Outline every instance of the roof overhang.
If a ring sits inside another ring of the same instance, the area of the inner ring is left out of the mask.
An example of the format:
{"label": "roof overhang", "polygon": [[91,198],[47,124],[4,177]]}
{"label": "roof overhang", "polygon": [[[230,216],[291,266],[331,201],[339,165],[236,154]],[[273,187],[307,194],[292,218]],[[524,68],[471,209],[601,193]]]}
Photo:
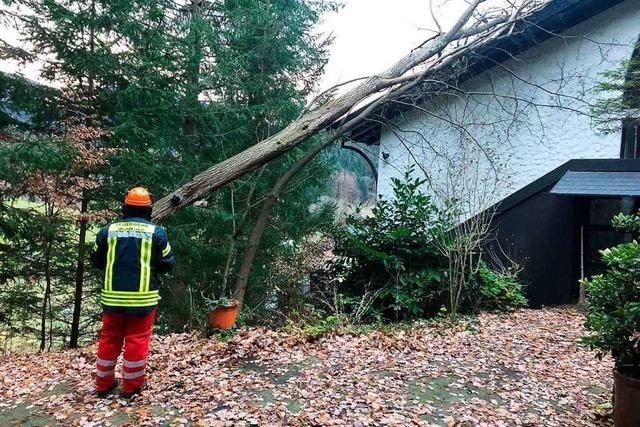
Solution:
{"label": "roof overhang", "polygon": [[490,210],[495,213],[500,214],[518,205],[533,196],[544,191],[548,191],[557,184],[566,173],[570,171],[577,172],[605,172],[607,173],[618,172],[628,173],[626,172],[640,173],[640,159],[573,159],[560,166],[515,192],[493,206]]}
{"label": "roof overhang", "polygon": [[604,172],[586,171],[576,171],[570,170],[565,173],[555,186],[551,189],[550,193],[554,194],[574,196],[609,196],[613,197],[628,196],[640,196],[640,172],[624,172],[608,171]]}

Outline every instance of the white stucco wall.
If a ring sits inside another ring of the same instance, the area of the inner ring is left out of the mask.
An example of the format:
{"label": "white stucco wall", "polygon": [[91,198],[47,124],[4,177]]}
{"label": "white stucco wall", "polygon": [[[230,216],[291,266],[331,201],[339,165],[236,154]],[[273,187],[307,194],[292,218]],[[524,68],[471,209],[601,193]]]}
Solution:
{"label": "white stucco wall", "polygon": [[[383,127],[380,150],[378,192],[390,197],[391,179],[403,174],[409,164],[417,164],[416,173],[425,174],[429,191],[439,198],[458,197],[470,205],[468,209],[476,211],[496,202],[571,159],[578,158],[618,158],[620,153],[620,134],[601,134],[594,129],[591,117],[573,110],[590,113],[590,106],[574,98],[593,102],[598,95],[594,89],[603,71],[614,68],[623,60],[630,57],[640,34],[640,8],[637,0],[628,0],[566,31],[563,35],[568,37],[550,39],[518,56],[517,60],[509,60],[466,82],[463,89],[472,93],[461,96],[442,96],[422,106],[425,111],[412,110],[394,119],[395,125]],[[386,161],[381,158],[384,152],[390,155]],[[498,93],[497,97],[488,96],[487,92]]]}

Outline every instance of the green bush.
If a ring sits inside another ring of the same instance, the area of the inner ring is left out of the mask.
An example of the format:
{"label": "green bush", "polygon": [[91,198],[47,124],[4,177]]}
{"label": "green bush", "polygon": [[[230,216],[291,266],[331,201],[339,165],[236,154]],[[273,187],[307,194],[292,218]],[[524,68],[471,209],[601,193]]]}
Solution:
{"label": "green bush", "polygon": [[435,236],[443,234],[447,228],[445,211],[437,207],[428,196],[420,191],[423,180],[411,177],[413,170],[408,170],[403,179],[393,179],[393,198],[387,199],[381,196],[370,215],[364,216],[361,211],[347,217],[345,226],[337,226],[333,233],[335,244],[334,252],[338,257],[322,275],[320,282],[334,287],[333,292],[339,295],[339,306],[348,316],[358,312],[358,319],[369,321],[381,318],[396,321],[435,315],[443,302],[443,291],[442,282],[446,261],[437,251],[434,242]]}
{"label": "green bush", "polygon": [[502,272],[493,270],[489,267],[487,263],[481,261],[477,272],[475,276],[477,283],[477,299],[478,308],[484,310],[503,311],[507,311],[526,306],[528,302],[524,294],[522,285],[519,281],[516,273],[512,271],[506,271]]}
{"label": "green bush", "polygon": [[312,341],[318,339],[323,336],[327,335],[336,330],[337,327],[341,324],[340,319],[336,316],[329,316],[319,321],[311,324],[305,324],[303,330],[304,333],[308,340]]}
{"label": "green bush", "polygon": [[291,317],[287,319],[285,330],[294,335],[306,341],[314,341],[322,337],[330,334],[336,332],[343,323],[339,315],[327,315],[324,311],[320,310],[309,304],[304,304],[299,310],[295,310],[291,313]]}
{"label": "green bush", "polygon": [[[489,226],[473,235],[465,234],[465,230],[456,228],[457,222],[462,216],[455,201],[438,205],[420,189],[425,181],[412,177],[413,169],[409,169],[402,179],[393,179],[393,196],[388,199],[381,196],[369,216],[359,211],[347,217],[345,226],[337,226],[333,233],[335,258],[327,268],[312,278],[312,292],[327,311],[349,318],[350,323],[393,321],[402,321],[446,315],[450,317],[483,309],[494,310],[509,310],[528,305],[514,269],[491,270],[481,259],[481,251]],[[452,264],[461,265],[456,282],[457,289],[451,289]],[[463,251],[442,249],[454,246],[457,248],[469,241]],[[455,257],[462,257],[465,262],[455,262]],[[456,297],[455,306],[451,300],[452,292]]]}
{"label": "green bush", "polygon": [[[610,353],[615,359],[617,368],[627,374],[640,378],[640,246],[636,240],[601,251],[602,258],[607,267],[606,272],[585,280],[588,314],[585,326],[593,333],[582,338],[582,342],[598,353],[599,358]],[[618,215],[613,222],[616,227],[630,230],[634,230],[639,222],[638,216]]]}

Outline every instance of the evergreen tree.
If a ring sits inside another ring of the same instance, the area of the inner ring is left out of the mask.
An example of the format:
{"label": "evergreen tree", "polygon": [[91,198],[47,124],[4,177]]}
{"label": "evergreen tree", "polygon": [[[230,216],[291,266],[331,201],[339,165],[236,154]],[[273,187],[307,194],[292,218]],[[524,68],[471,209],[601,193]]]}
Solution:
{"label": "evergreen tree", "polygon": [[0,224],[3,240],[0,252],[3,261],[0,267],[0,281],[6,289],[5,297],[14,300],[28,302],[30,306],[12,308],[12,303],[7,300],[3,318],[5,325],[11,329],[15,328],[16,319],[23,319],[18,324],[24,333],[35,328],[33,318],[27,319],[22,315],[26,312],[37,310],[39,314],[39,350],[52,347],[54,341],[65,343],[72,322],[68,318],[75,299],[68,282],[75,265],[77,206],[83,190],[94,185],[91,181],[84,179],[82,171],[87,167],[101,161],[74,139],[74,133],[87,134],[87,129],[69,131],[67,140],[56,137],[40,138],[23,138],[10,142],[6,142],[0,146],[2,196]]}
{"label": "evergreen tree", "polygon": [[[119,41],[118,34],[112,30],[112,20],[127,13],[129,7],[123,2],[92,0],[73,1],[69,0],[52,1],[24,0],[17,3],[30,13],[22,17],[22,31],[26,41],[33,46],[31,54],[43,61],[41,77],[64,85],[64,91],[59,95],[65,107],[62,119],[86,129],[105,128],[109,125],[108,118],[113,113],[112,96],[115,88],[122,82],[118,74],[118,57],[113,50]],[[87,245],[90,213],[89,208],[92,195],[90,189],[84,189],[79,196],[79,214],[77,218],[76,265],[74,273],[74,298],[70,344],[73,348],[77,345],[79,340]],[[103,144],[102,138],[85,140],[88,150]],[[84,169],[81,178],[88,180],[92,171]]]}
{"label": "evergreen tree", "polygon": [[[34,48],[32,54],[44,60],[42,77],[63,85],[58,102],[76,107],[66,108],[57,123],[72,120],[75,126],[101,130],[99,137],[87,142],[89,149],[110,148],[109,165],[99,164],[83,170],[82,178],[101,185],[83,189],[76,207],[80,210],[74,230],[76,251],[74,294],[75,298],[71,344],[77,344],[80,321],[91,317],[91,313],[80,316],[83,293],[86,239],[92,228],[107,220],[103,214],[96,223],[89,222],[97,213],[118,211],[124,192],[134,185],[146,185],[159,195],[184,182],[196,172],[242,150],[278,130],[296,117],[325,66],[328,42],[313,30],[322,14],[336,8],[332,0],[267,0],[190,1],[177,6],[172,2],[152,0],[118,1],[86,0],[20,0],[20,4],[31,13],[23,17],[22,34]],[[202,296],[218,295],[233,276],[258,206],[277,178],[292,164],[303,147],[171,219],[167,225],[179,260],[177,271],[164,285],[162,304],[172,305],[159,323],[172,330],[195,325],[201,320]],[[274,259],[292,250],[289,241],[296,241],[310,232],[320,218],[309,214],[309,206],[318,199],[318,190],[329,172],[326,163],[318,163],[316,168],[301,176],[285,195],[265,242],[252,278],[253,284],[264,283]],[[255,286],[255,301],[263,301],[270,289]]]}

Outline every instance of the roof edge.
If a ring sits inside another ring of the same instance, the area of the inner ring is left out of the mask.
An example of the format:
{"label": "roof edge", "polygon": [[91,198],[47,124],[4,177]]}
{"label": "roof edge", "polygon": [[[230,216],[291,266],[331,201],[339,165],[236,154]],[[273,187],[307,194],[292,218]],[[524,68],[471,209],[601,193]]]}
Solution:
{"label": "roof edge", "polygon": [[557,183],[564,174],[569,171],[613,172],[640,172],[640,159],[572,159],[551,171],[493,205],[488,209],[494,211],[496,215],[502,214],[518,205],[531,197],[544,191]]}

